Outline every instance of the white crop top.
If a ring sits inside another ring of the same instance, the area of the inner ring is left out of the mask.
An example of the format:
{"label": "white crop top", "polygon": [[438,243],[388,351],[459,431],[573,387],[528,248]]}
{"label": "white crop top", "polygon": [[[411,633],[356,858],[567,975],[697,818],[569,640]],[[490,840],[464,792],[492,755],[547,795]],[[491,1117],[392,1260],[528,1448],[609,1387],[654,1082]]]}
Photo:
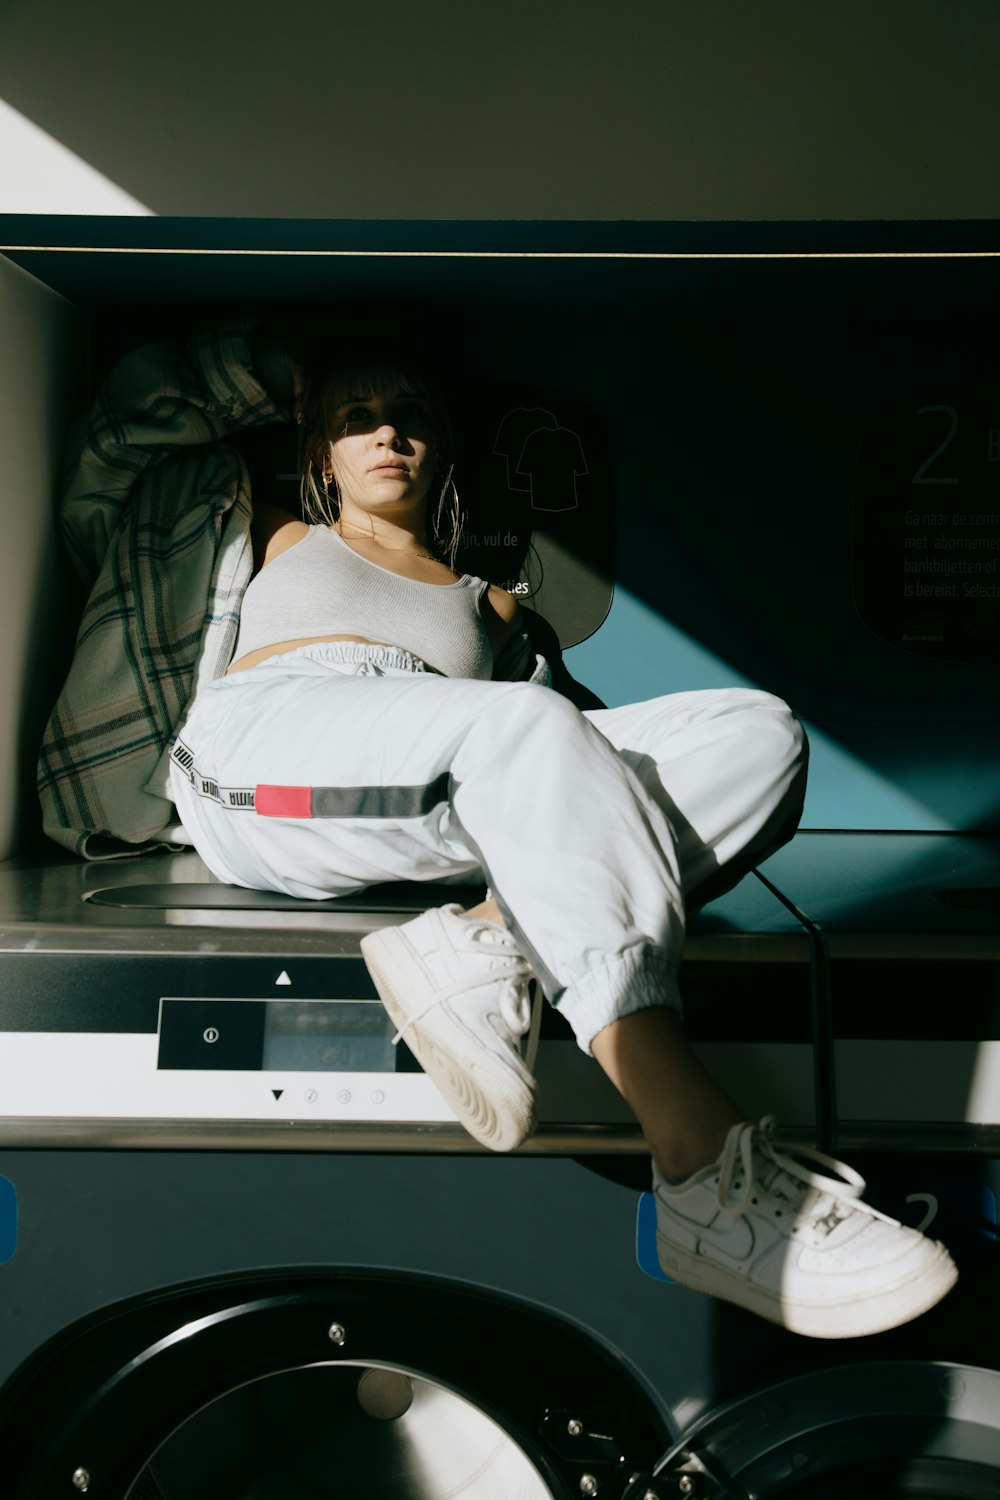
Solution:
{"label": "white crop top", "polygon": [[306,535],[262,568],[244,592],[234,661],[258,649],[281,642],[327,635],[354,635],[404,648],[445,676],[487,679],[493,676],[493,655],[480,608],[489,582],[468,574],[452,584],[438,585],[403,577],[362,557],[332,528],[310,525]]}

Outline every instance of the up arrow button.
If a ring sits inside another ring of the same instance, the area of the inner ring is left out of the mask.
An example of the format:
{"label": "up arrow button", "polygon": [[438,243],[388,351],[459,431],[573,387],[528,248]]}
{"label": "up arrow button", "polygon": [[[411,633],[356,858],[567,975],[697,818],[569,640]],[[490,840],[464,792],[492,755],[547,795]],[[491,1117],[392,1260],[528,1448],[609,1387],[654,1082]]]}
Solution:
{"label": "up arrow button", "polygon": [[286,971],[283,970],[274,982],[276,986],[288,986],[292,984],[292,982]]}

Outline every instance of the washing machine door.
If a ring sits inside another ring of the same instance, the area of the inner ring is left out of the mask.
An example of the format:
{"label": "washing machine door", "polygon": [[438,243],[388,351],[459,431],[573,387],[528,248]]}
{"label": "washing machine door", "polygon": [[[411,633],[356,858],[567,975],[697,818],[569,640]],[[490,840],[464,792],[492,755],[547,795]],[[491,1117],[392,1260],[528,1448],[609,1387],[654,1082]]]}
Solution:
{"label": "washing machine door", "polygon": [[37,1352],[0,1391],[0,1446],[5,1455],[4,1500],[37,1500],[84,1495],[107,1500],[414,1500],[571,1500],[585,1493],[618,1500],[638,1473],[648,1473],[668,1434],[650,1395],[612,1352],[588,1333],[543,1310],[473,1286],[393,1272],[306,1269],[245,1275],[192,1284],[116,1305],[65,1331]]}
{"label": "washing machine door", "polygon": [[874,1361],[806,1374],[733,1401],[702,1418],[647,1476],[639,1476],[626,1492],[628,1500],[752,1500],[916,1500],[996,1500],[1000,1493],[1000,1373],[994,1370],[934,1362]]}

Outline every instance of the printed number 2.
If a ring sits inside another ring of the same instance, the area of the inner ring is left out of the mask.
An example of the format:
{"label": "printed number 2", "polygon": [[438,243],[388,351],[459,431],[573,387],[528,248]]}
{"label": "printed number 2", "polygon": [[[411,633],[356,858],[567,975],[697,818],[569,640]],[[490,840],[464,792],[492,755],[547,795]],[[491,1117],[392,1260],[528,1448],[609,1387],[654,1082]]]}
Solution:
{"label": "printed number 2", "polygon": [[907,1196],[906,1203],[921,1203],[925,1205],[927,1210],[923,1219],[918,1225],[914,1226],[919,1232],[925,1231],[937,1216],[939,1205],[937,1196],[927,1193],[914,1193]]}
{"label": "printed number 2", "polygon": [[950,418],[949,432],[941,443],[916,471],[911,482],[915,484],[958,484],[958,477],[927,477],[926,472],[930,466],[944,451],[952,441],[957,431],[958,423],[958,414],[955,408],[945,405],[933,405],[918,409],[918,415],[940,412],[946,412]]}

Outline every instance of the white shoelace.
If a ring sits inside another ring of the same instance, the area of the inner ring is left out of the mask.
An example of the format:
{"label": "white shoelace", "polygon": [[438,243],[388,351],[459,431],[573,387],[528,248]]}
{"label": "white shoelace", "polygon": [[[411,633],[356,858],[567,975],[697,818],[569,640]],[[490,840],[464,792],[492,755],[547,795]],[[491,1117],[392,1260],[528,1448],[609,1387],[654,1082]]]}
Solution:
{"label": "white shoelace", "polygon": [[531,969],[516,947],[509,933],[490,922],[470,923],[466,942],[455,949],[481,956],[480,948],[486,945],[508,950],[510,957],[502,964],[493,963],[479,978],[462,980],[436,992],[425,1008],[408,1020],[392,1039],[392,1045],[396,1045],[414,1025],[424,1018],[436,1005],[478,989],[500,983],[498,1005],[500,1016],[513,1035],[519,1037],[528,1031],[532,1018],[532,1006],[529,983],[533,977]]}
{"label": "white shoelace", "polygon": [[[734,1126],[729,1132],[721,1158],[718,1200],[722,1212],[735,1217],[743,1213],[749,1205],[756,1185],[793,1203],[802,1198],[809,1189],[841,1199],[860,1200],[866,1186],[864,1178],[850,1166],[812,1148],[794,1147],[796,1155],[833,1169],[843,1181],[813,1171],[777,1149],[773,1141],[775,1116],[763,1117],[759,1125],[748,1123]],[[774,1168],[755,1184],[753,1156],[756,1149]],[[865,1204],[864,1209],[867,1214],[890,1223],[897,1221]],[[738,1173],[742,1173],[742,1190],[734,1197],[733,1182]],[[826,1206],[817,1201],[817,1210]]]}

